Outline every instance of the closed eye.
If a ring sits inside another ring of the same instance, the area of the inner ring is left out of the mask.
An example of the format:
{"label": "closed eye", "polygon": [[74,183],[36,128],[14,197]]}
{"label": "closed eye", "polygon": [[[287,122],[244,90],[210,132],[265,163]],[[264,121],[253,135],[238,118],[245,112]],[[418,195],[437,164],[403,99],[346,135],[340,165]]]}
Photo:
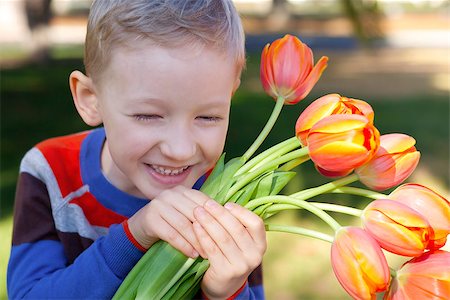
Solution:
{"label": "closed eye", "polygon": [[201,116],[197,117],[197,119],[208,122],[218,122],[223,119],[221,117],[213,116]]}
{"label": "closed eye", "polygon": [[144,114],[138,114],[133,116],[137,121],[147,121],[156,120],[162,118],[162,116],[151,114],[148,115]]}

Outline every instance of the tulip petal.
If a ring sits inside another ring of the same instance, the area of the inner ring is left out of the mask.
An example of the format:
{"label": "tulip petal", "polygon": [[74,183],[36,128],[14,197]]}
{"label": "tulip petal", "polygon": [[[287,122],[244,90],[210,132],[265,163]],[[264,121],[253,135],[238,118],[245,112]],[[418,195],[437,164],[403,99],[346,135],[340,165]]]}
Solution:
{"label": "tulip petal", "polygon": [[336,236],[331,249],[331,259],[333,270],[339,282],[350,295],[356,299],[374,299],[376,292],[383,291],[387,288],[390,279],[388,266],[385,257],[376,241],[366,233],[363,229],[355,227],[343,227],[337,231]]}
{"label": "tulip petal", "polygon": [[370,203],[364,210],[362,214],[362,219],[364,227],[378,242],[382,248],[395,254],[407,256],[416,256],[423,253],[432,234],[431,227],[425,218],[418,212],[405,205],[395,201],[383,199],[379,199]]}
{"label": "tulip petal", "polygon": [[404,184],[396,189],[389,195],[389,199],[400,202],[405,205],[419,212],[427,219],[430,224],[434,234],[433,242],[432,240],[429,245],[431,250],[440,248],[444,245],[447,237],[450,233],[450,202],[445,198],[427,187],[417,184]]}
{"label": "tulip petal", "polygon": [[385,296],[385,300],[423,299],[450,299],[450,253],[445,251],[430,251],[405,263],[397,272],[388,291]]}
{"label": "tulip petal", "polygon": [[317,165],[329,171],[338,172],[343,172],[349,169],[352,169],[359,166],[367,161],[370,157],[367,152],[367,149],[362,146],[355,144],[350,144],[346,142],[340,142],[339,141],[326,144],[319,148],[315,149],[315,146],[310,144],[310,156],[312,160],[316,162]]}
{"label": "tulip petal", "polygon": [[337,133],[347,131],[355,130],[363,128],[369,123],[367,118],[363,116],[357,115],[332,115],[322,119],[318,122],[312,127],[311,132],[332,133]]}
{"label": "tulip petal", "polygon": [[[286,104],[294,104],[306,97],[309,92],[318,80],[321,74],[326,67],[326,59],[323,57],[313,69],[313,54],[310,48],[301,42],[298,38],[288,34],[272,43],[265,46],[262,52],[261,59],[260,75],[262,84],[265,92],[274,98],[283,97]],[[299,89],[302,91],[301,94],[295,92]]]}
{"label": "tulip petal", "polygon": [[308,76],[301,84],[297,85],[297,88],[293,92],[290,98],[293,98],[287,102],[289,104],[295,104],[300,100],[305,98],[310,92],[320,78],[324,70],[326,69],[328,61],[328,57],[323,56],[314,67],[310,72]]}

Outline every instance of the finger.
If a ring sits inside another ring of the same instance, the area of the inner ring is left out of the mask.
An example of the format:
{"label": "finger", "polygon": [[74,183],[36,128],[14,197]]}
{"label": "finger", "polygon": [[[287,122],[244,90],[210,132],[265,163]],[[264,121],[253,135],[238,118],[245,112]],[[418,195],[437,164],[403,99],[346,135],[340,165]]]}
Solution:
{"label": "finger", "polygon": [[200,206],[202,206],[208,201],[212,199],[205,194],[204,193],[197,190],[191,189],[185,189],[182,194],[191,200],[195,203]]}
{"label": "finger", "polygon": [[220,257],[225,257],[228,261],[229,265],[233,263],[234,258],[240,257],[240,250],[233,238],[221,224],[204,208],[199,206],[194,210],[194,214],[198,222],[204,230],[208,237],[208,243],[204,244],[201,240],[200,242],[207,255],[210,260],[216,259],[220,259]]}
{"label": "finger", "polygon": [[228,210],[214,201],[215,200],[209,200],[204,206],[205,208],[215,219],[228,233],[233,239],[241,251],[246,251],[254,249],[254,243],[253,239],[247,230],[241,222]]}
{"label": "finger", "polygon": [[198,252],[180,233],[168,224],[163,223],[157,230],[157,235],[163,240],[167,242],[172,246],[182,252],[186,256],[194,258],[198,257]]}
{"label": "finger", "polygon": [[190,190],[182,186],[178,186],[173,189],[168,191],[161,195],[159,199],[163,201],[168,203],[186,217],[192,222],[194,221],[193,211],[199,204],[190,197],[184,195]]}
{"label": "finger", "polygon": [[224,207],[238,220],[243,224],[257,246],[260,251],[265,252],[267,247],[266,234],[263,220],[259,216],[247,209],[235,203],[227,202]]}
{"label": "finger", "polygon": [[[188,243],[198,252],[200,252],[201,248],[198,240],[194,232],[192,226],[192,222],[184,214],[180,213],[177,209],[170,206],[167,206],[161,213],[161,217],[168,225],[179,234],[175,234],[175,232],[170,231],[171,235],[167,238],[178,238],[176,235],[180,236]],[[171,241],[167,240],[169,242]]]}
{"label": "finger", "polygon": [[193,227],[198,239],[202,249],[201,256],[209,260],[211,266],[220,266],[224,267],[231,264],[230,263],[222,251],[222,250],[215,242],[201,224],[197,221],[193,222]]}
{"label": "finger", "polygon": [[198,221],[194,221],[193,224],[193,228],[201,247],[200,255],[205,259],[209,259],[210,255],[212,257],[211,253],[216,251],[220,251],[217,246],[200,224]]}

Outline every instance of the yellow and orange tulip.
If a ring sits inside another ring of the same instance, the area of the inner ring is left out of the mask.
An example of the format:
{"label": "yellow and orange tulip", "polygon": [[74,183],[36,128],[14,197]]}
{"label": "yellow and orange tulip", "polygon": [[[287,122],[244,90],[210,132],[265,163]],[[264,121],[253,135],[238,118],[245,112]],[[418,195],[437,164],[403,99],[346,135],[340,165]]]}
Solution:
{"label": "yellow and orange tulip", "polygon": [[328,57],[323,55],[314,67],[313,53],[311,49],[296,37],[288,34],[281,38],[276,40],[271,44],[267,44],[263,50],[261,58],[260,77],[265,92],[275,98],[282,96],[287,104],[296,104],[307,96],[316,83],[327,66]]}
{"label": "yellow and orange tulip", "polygon": [[439,250],[425,253],[421,256],[412,259],[406,263],[398,270],[396,275],[393,279],[389,289],[384,298],[386,300],[398,300],[421,299],[450,299],[450,252]]}
{"label": "yellow and orange tulip", "polygon": [[363,229],[356,227],[343,227],[337,231],[331,249],[331,261],[334,272],[338,280],[347,293],[356,299],[375,299],[377,292],[381,292],[386,290],[390,281],[390,271],[385,257],[378,243],[368,234]]}
{"label": "yellow and orange tulip", "polygon": [[336,114],[350,114],[365,115],[373,124],[374,112],[371,106],[366,102],[362,100],[354,99],[341,96],[338,94],[329,94],[319,98],[311,103],[301,114],[297,120],[295,128],[296,134],[303,146],[307,146],[307,136],[312,126],[325,117]]}
{"label": "yellow and orange tulip", "polygon": [[387,134],[380,137],[380,147],[371,160],[367,163],[355,169],[355,172],[358,176],[360,181],[368,187],[375,190],[383,190],[391,188],[401,183],[413,173],[420,159],[420,154],[415,147],[415,139],[405,134]]}
{"label": "yellow and orange tulip", "polygon": [[438,249],[445,245],[447,240],[447,237],[450,233],[450,202],[444,197],[427,187],[417,184],[409,183],[400,186],[392,192],[388,197],[392,200],[397,201],[415,210],[425,217],[429,223],[433,231],[433,235],[430,239],[427,248],[431,250]]}
{"label": "yellow and orange tulip", "polygon": [[415,210],[397,201],[383,199],[379,199],[370,203],[364,210],[361,217],[365,230],[378,242],[380,246],[386,250],[399,255],[408,256],[419,256],[424,252],[433,236],[433,232],[429,223],[424,216]]}
{"label": "yellow and orange tulip", "polygon": [[350,173],[353,169],[362,165],[370,160],[378,149],[379,145],[379,131],[375,128],[370,120],[364,116],[358,115],[345,115],[340,114],[328,116],[322,119],[311,128],[307,138],[309,153],[311,160],[315,163],[319,170],[324,176],[328,173],[343,174]]}

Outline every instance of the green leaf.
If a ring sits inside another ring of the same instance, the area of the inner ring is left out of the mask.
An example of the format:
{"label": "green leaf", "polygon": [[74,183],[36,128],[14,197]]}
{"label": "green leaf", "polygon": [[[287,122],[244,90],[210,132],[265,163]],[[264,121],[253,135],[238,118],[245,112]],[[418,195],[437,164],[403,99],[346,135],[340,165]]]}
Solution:
{"label": "green leaf", "polygon": [[151,270],[150,272],[142,271],[145,274],[142,278],[137,290],[137,295],[136,299],[154,299],[155,295],[159,295],[167,286],[167,285],[171,280],[183,266],[188,259],[185,255],[164,241],[163,243],[163,247],[156,252],[151,253],[152,259],[151,261],[146,263],[146,269]]}
{"label": "green leaf", "polygon": [[259,181],[256,189],[254,194],[252,198],[257,198],[267,196],[270,194],[272,187],[273,177],[273,172],[269,172],[271,173],[264,174]]}
{"label": "green leaf", "polygon": [[214,197],[218,191],[222,176],[223,176],[223,171],[225,167],[224,161],[225,159],[225,153],[223,153],[217,162],[213,170],[206,180],[202,186],[200,190],[201,191],[213,198],[215,198]]}
{"label": "green leaf", "polygon": [[276,171],[274,174],[272,182],[272,186],[271,188],[270,195],[275,195],[279,193],[287,184],[291,179],[295,177],[296,173],[297,172],[289,171]]}
{"label": "green leaf", "polygon": [[144,255],[133,268],[126,277],[113,297],[113,300],[132,299],[136,299],[137,288],[143,277],[146,273],[144,269],[147,269],[149,264],[150,266],[156,257],[156,253],[164,246],[164,242],[159,241],[153,245]]}
{"label": "green leaf", "polygon": [[233,197],[236,199],[230,199],[230,201],[234,202],[243,206],[250,200],[258,184],[258,180],[256,180],[251,182],[242,189],[237,193],[234,195],[238,197]]}
{"label": "green leaf", "polygon": [[223,172],[223,175],[221,179],[221,183],[218,192],[214,198],[216,201],[223,205],[224,204],[226,199],[225,198],[231,186],[233,185],[235,181],[234,176],[238,169],[244,164],[243,160],[239,157],[236,158],[234,158],[227,163]]}
{"label": "green leaf", "polygon": [[[204,274],[209,266],[209,261],[204,259],[199,258],[191,267],[177,282],[162,298],[163,300],[166,299],[168,300],[173,299],[192,299],[192,298],[198,290],[200,282]],[[191,294],[192,293],[191,297],[186,296]]]}

